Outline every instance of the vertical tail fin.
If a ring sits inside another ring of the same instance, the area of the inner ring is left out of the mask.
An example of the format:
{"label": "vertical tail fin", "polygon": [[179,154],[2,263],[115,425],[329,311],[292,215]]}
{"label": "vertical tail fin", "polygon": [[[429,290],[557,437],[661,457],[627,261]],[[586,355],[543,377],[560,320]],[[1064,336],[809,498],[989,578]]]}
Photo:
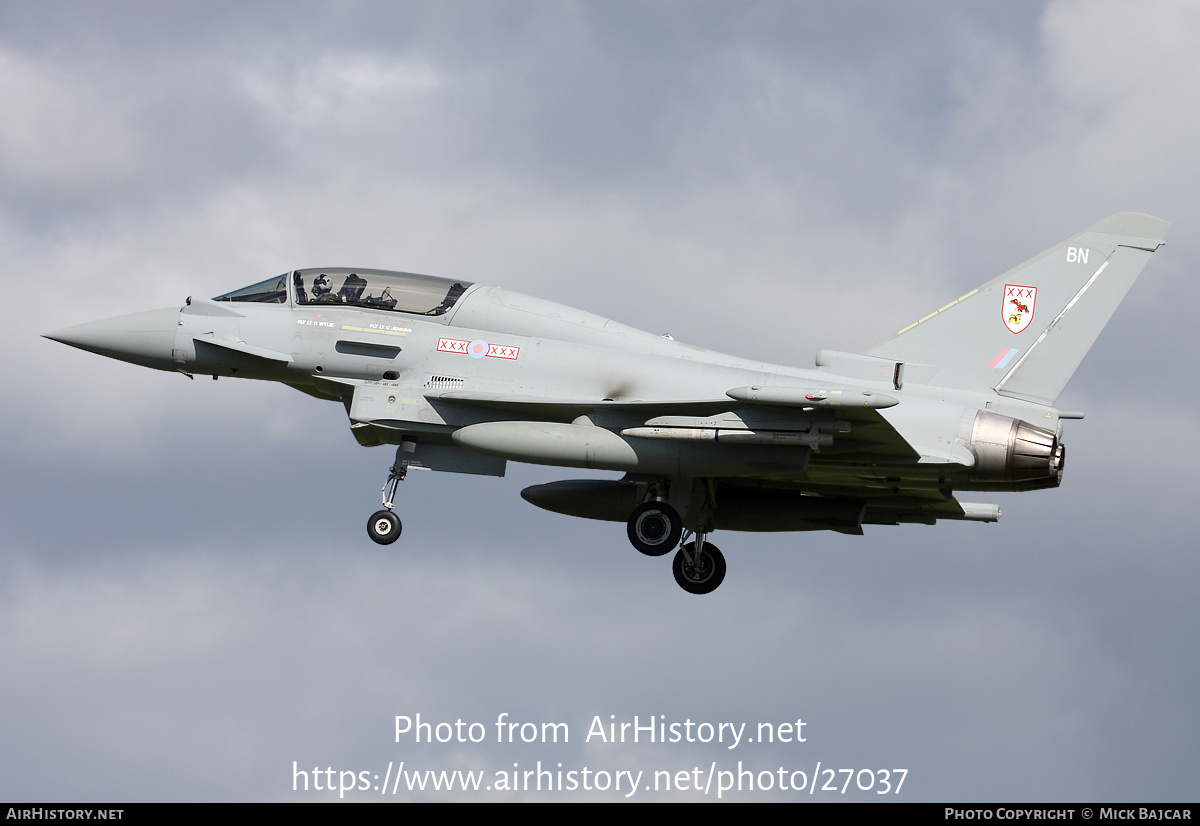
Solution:
{"label": "vertical tail fin", "polygon": [[981,391],[988,390],[1044,404],[1053,404],[1154,251],[1161,245],[1170,224],[1152,216],[1119,212],[985,284],[868,349],[863,353],[915,365],[927,365],[930,369],[906,370],[906,375],[923,374],[922,383]]}

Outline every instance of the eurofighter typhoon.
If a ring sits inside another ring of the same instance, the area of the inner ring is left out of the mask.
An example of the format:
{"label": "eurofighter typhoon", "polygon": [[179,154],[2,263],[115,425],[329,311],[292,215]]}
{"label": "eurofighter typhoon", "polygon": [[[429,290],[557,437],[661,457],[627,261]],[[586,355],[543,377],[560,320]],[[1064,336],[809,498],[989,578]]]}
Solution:
{"label": "eurofighter typhoon", "polygon": [[183,305],[88,323],[46,334],[56,342],[163,371],[270,380],[345,406],[353,436],[364,446],[396,445],[380,509],[368,521],[368,534],[378,544],[394,543],[402,529],[393,507],[397,486],[412,468],[502,477],[508,461],[615,471],[620,479],[568,480],[526,487],[521,496],[539,508],[583,518],[625,522],[631,545],[647,556],[673,555],[673,577],[688,593],[711,593],[725,577],[726,561],[709,537],[714,530],[863,532],[865,526],[957,520],[997,521],[998,506],[957,500],[961,491],[1023,491],[1057,487],[1063,476],[1062,420],[1084,417],[1054,406],[1065,385],[1169,229],[1169,223],[1143,214],[1114,214],[858,353],[818,350],[814,370],[779,366],[714,353],[558,304],[467,281],[371,269],[329,268],[295,270],[209,300],[189,297]]}

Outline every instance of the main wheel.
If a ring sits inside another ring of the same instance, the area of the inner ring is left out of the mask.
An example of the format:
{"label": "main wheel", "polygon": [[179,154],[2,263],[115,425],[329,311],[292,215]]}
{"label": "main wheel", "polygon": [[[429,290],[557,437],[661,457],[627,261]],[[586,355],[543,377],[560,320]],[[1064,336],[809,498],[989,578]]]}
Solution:
{"label": "main wheel", "polygon": [[391,510],[379,510],[369,518],[367,529],[372,540],[381,545],[391,544],[399,538],[402,530],[401,520]]}
{"label": "main wheel", "polygon": [[682,522],[677,512],[669,505],[659,502],[647,502],[635,509],[628,521],[627,531],[630,542],[641,553],[651,556],[661,556],[671,551],[678,543],[682,535]]}
{"label": "main wheel", "polygon": [[[722,553],[716,546],[708,542],[704,542],[703,551],[697,558],[694,542],[688,542],[675,556],[673,562],[673,572],[676,582],[686,591],[693,594],[706,594],[715,590],[722,582],[726,573],[726,563]],[[684,552],[693,558],[693,563],[688,564]]]}

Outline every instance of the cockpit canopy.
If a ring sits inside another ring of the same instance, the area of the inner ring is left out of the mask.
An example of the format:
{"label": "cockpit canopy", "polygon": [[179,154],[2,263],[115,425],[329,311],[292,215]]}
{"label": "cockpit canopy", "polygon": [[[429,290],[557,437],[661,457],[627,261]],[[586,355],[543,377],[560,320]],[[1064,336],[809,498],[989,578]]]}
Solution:
{"label": "cockpit canopy", "polygon": [[248,302],[259,303],[287,303],[287,275],[286,273],[241,289],[215,297],[214,301]]}
{"label": "cockpit canopy", "polygon": [[[296,306],[337,305],[436,316],[446,313],[472,283],[418,274],[366,269],[326,269],[297,270],[290,274]],[[287,303],[288,278],[286,274],[216,297],[216,301],[271,303]]]}

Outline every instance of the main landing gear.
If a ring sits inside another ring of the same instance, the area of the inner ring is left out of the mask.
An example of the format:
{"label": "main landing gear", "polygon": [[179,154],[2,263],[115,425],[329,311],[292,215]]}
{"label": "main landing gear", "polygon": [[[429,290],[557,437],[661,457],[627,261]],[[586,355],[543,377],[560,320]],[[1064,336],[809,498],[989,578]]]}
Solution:
{"label": "main landing gear", "polygon": [[675,555],[672,566],[674,578],[679,586],[689,593],[696,594],[706,594],[715,590],[722,582],[726,573],[726,561],[720,550],[713,544],[705,541],[704,534],[700,533],[695,541],[685,543]]}
{"label": "main landing gear", "polygon": [[[681,518],[676,510],[666,502],[654,500],[643,503],[634,510],[627,523],[627,531],[630,542],[638,551],[649,556],[662,556],[679,546],[674,557],[672,567],[675,580],[680,587],[691,594],[706,594],[716,590],[726,575],[726,564],[723,554],[714,544],[705,541],[706,531],[684,531]],[[695,540],[688,541],[694,534]]]}
{"label": "main landing gear", "polygon": [[680,541],[683,530],[681,518],[672,506],[657,501],[645,502],[636,508],[628,521],[627,530],[629,540],[638,551],[649,556],[661,556],[671,551]]}
{"label": "main landing gear", "polygon": [[387,545],[396,542],[402,531],[402,522],[393,510],[395,497],[398,485],[406,476],[408,468],[408,458],[404,455],[415,451],[415,440],[411,440],[406,437],[397,448],[395,462],[389,470],[389,476],[382,489],[382,499],[383,509],[375,512],[368,521],[367,528],[370,539],[381,545]]}

